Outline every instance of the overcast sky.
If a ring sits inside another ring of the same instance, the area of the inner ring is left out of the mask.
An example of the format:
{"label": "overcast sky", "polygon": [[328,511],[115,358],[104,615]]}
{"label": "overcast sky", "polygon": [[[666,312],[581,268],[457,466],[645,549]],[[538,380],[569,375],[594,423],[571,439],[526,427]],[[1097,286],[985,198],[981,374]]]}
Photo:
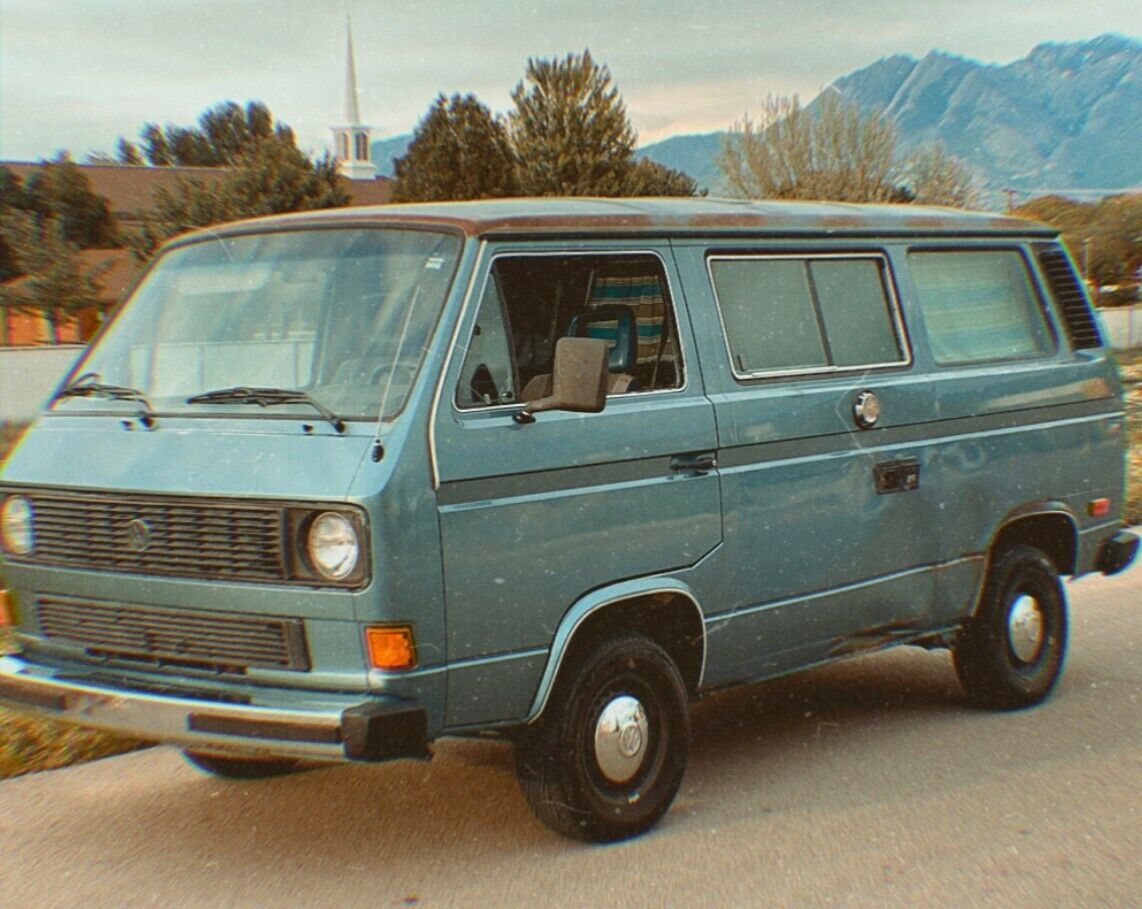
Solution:
{"label": "overcast sky", "polygon": [[345,13],[352,14],[362,117],[378,139],[410,131],[437,93],[474,92],[494,110],[503,111],[529,57],[554,57],[589,47],[595,59],[608,65],[644,144],[673,134],[723,129],[770,93],[798,93],[807,101],[832,79],[896,52],[922,56],[934,48],[991,63],[1010,63],[1042,41],[1076,41],[1107,32],[1142,35],[1142,3],[1137,0],[773,0],[625,0],[459,2],[455,0],[59,0],[1,0],[0,5],[0,159],[35,160],[67,148],[78,158],[97,150],[113,151],[118,135],[134,138],[145,121],[191,124],[204,109],[222,100],[264,100],[277,117],[293,126],[304,149],[320,152],[329,144],[328,126],[341,119],[344,76]]}

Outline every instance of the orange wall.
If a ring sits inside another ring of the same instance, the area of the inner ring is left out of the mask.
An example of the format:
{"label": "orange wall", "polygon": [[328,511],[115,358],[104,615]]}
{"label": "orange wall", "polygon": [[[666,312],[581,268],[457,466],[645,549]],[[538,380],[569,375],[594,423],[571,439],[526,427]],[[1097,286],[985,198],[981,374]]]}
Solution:
{"label": "orange wall", "polygon": [[[50,325],[42,315],[37,313],[7,312],[6,317],[8,346],[34,346],[52,343]],[[94,311],[79,313],[78,318],[63,322],[59,329],[59,343],[80,343],[89,339],[98,328],[101,320],[99,311]],[[0,331],[0,345],[4,336]]]}

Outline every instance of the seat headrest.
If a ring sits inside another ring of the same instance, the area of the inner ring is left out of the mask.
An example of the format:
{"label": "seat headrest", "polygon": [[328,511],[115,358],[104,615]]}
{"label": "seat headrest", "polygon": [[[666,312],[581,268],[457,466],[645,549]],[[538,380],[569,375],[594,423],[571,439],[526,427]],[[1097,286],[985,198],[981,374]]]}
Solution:
{"label": "seat headrest", "polygon": [[566,334],[572,337],[587,337],[603,339],[612,344],[609,356],[609,370],[613,373],[630,373],[637,362],[637,350],[638,336],[636,319],[632,307],[622,304],[606,304],[577,315],[571,319]]}

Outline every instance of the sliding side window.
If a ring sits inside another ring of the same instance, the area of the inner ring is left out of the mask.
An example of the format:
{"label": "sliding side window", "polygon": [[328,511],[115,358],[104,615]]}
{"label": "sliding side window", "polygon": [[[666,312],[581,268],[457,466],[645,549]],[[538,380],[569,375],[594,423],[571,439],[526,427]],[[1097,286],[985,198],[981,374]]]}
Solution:
{"label": "sliding side window", "polygon": [[878,256],[803,257],[711,256],[709,266],[735,374],[740,378],[787,372],[812,372],[899,365],[907,359],[886,276],[884,259]]}

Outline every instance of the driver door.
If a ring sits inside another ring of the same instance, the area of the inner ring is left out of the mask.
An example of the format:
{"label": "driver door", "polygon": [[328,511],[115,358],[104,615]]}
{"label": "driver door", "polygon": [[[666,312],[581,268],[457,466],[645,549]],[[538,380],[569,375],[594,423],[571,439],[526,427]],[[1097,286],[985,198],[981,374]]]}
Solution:
{"label": "driver door", "polygon": [[[694,347],[684,319],[676,318],[665,254],[640,250],[504,252],[492,257],[482,277],[478,309],[465,326],[448,372],[433,427],[438,478],[437,502],[443,544],[449,668],[447,726],[523,719],[533,698],[555,632],[568,608],[585,593],[625,579],[687,569],[712,552],[721,542],[720,492],[717,472],[686,469],[690,458],[716,450],[715,415],[688,354]],[[630,370],[627,390],[609,395],[602,413],[542,412],[527,426],[514,422],[528,386],[538,387],[550,372],[555,340],[589,321],[592,336],[608,336],[607,312],[628,311],[638,337],[631,357],[612,356],[611,370]]]}

